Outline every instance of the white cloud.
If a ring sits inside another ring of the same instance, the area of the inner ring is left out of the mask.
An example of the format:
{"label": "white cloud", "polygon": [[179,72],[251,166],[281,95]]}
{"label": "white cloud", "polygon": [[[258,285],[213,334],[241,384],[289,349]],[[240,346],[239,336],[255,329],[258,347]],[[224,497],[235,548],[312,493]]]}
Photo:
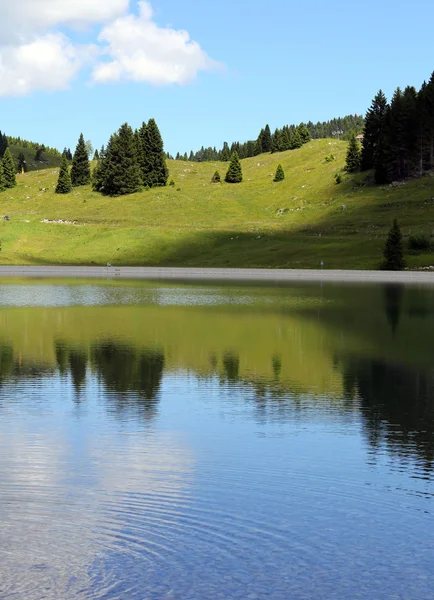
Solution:
{"label": "white cloud", "polygon": [[128,10],[130,2],[129,0],[12,0],[0,0],[0,12],[2,16],[0,23],[0,30],[2,34],[13,35],[25,33],[35,33],[35,30],[42,30],[59,25],[81,26],[94,23],[102,23],[115,18]]}
{"label": "white cloud", "polygon": [[[97,83],[126,80],[145,82],[155,85],[184,84],[194,79],[200,70],[209,70],[218,66],[185,31],[159,27],[152,19],[152,8],[148,2],[139,2],[139,16],[127,13],[131,0],[13,0],[0,0],[0,96],[22,96],[37,90],[46,90],[50,91],[67,89],[85,64],[93,64],[92,80]],[[101,25],[102,29],[98,39],[99,45],[91,44],[80,46],[58,29],[66,26],[73,30],[91,24]],[[102,53],[107,57],[107,63],[95,57]]]}
{"label": "white cloud", "polygon": [[67,88],[70,82],[75,76],[83,63],[83,53],[69,41],[67,37],[59,33],[46,35],[28,43],[15,46],[6,46],[0,47],[0,96],[20,96],[25,95],[36,89],[53,90],[58,90]]}
{"label": "white cloud", "polygon": [[139,2],[139,16],[129,15],[119,18],[112,23],[104,27],[99,37],[99,41],[107,44],[105,52],[111,60],[97,64],[93,71],[93,78],[95,82],[102,83],[110,81],[129,80],[140,82],[145,82],[155,85],[184,84],[194,79],[199,71],[210,70],[220,65],[205,53],[197,42],[191,40],[189,34],[185,31],[159,27],[152,19],[153,15],[151,5],[147,2]]}

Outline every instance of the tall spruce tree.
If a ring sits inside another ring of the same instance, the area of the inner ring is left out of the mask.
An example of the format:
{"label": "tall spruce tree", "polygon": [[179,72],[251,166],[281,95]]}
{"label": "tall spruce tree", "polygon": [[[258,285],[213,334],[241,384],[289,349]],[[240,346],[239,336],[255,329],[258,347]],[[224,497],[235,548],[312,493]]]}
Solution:
{"label": "tall spruce tree", "polygon": [[0,131],[0,159],[2,159],[8,147],[8,139],[6,135]]}
{"label": "tall spruce tree", "polygon": [[85,142],[83,134],[80,135],[72,161],[71,176],[72,185],[75,187],[89,184],[91,180],[91,175],[88,149]]}
{"label": "tall spruce tree", "polygon": [[242,169],[238,154],[235,152],[231,155],[231,159],[229,167],[224,180],[228,183],[241,183],[243,178],[242,173]]}
{"label": "tall spruce tree", "polygon": [[227,142],[224,142],[222,151],[221,156],[221,161],[224,162],[228,162],[230,159],[230,154],[229,147]]}
{"label": "tall spruce tree", "polygon": [[21,171],[27,172],[27,165],[25,157],[23,152],[20,152],[18,156],[18,172],[21,173],[23,172]]}
{"label": "tall spruce tree", "polygon": [[361,153],[360,149],[359,144],[354,134],[352,134],[350,138],[347,150],[346,159],[346,170],[351,173],[357,172],[360,167],[361,157]]}
{"label": "tall spruce tree", "polygon": [[71,178],[68,161],[66,157],[67,156],[63,156],[61,165],[60,167],[58,180],[57,185],[55,191],[56,194],[67,194],[71,192],[73,188]]}
{"label": "tall spruce tree", "polygon": [[297,149],[302,147],[303,143],[302,139],[298,130],[298,128],[296,128],[292,133],[290,139],[290,149]]}
{"label": "tall spruce tree", "polygon": [[303,144],[307,143],[311,141],[311,135],[305,123],[302,122],[297,128]]}
{"label": "tall spruce tree", "polygon": [[6,188],[6,184],[4,174],[3,165],[1,159],[0,161],[0,192],[5,190]]}
{"label": "tall spruce tree", "polygon": [[267,124],[264,129],[263,131],[264,131],[262,138],[262,150],[264,153],[269,152],[271,152],[272,146],[272,140],[271,131],[269,125]]}
{"label": "tall spruce tree", "polygon": [[16,186],[16,175],[17,169],[13,158],[9,148],[6,148],[6,150],[2,160],[4,173],[5,183],[6,188],[12,188]]}
{"label": "tall spruce tree", "polygon": [[[164,152],[164,146],[159,129],[154,119],[150,119],[146,125],[144,122],[139,132],[142,143],[140,158],[141,173],[143,184],[150,187],[163,186],[167,185],[169,173],[166,163],[166,156]],[[186,154],[184,159],[187,160]]]}
{"label": "tall spruce tree", "polygon": [[375,155],[376,149],[383,131],[384,122],[388,106],[387,100],[381,89],[374,98],[370,107],[366,114],[365,121],[363,144],[361,162],[361,167],[363,171],[371,169],[375,166]]}
{"label": "tall spruce tree", "polygon": [[94,156],[93,155],[93,160],[96,161],[99,159],[99,153],[98,149],[95,149]]}
{"label": "tall spruce tree", "polygon": [[274,182],[279,182],[284,180],[285,178],[285,174],[283,168],[281,164],[278,164],[275,175],[274,180]]}
{"label": "tall spruce tree", "polygon": [[132,128],[126,123],[120,127],[118,132],[112,135],[107,146],[104,157],[99,160],[98,166],[94,175],[94,188],[106,195],[117,196],[133,193],[139,191],[141,187],[141,176],[137,153],[136,142]]}
{"label": "tall spruce tree", "polygon": [[394,221],[387,238],[383,254],[384,254],[384,259],[383,268],[387,270],[402,270],[406,267],[403,252],[402,235],[396,218]]}

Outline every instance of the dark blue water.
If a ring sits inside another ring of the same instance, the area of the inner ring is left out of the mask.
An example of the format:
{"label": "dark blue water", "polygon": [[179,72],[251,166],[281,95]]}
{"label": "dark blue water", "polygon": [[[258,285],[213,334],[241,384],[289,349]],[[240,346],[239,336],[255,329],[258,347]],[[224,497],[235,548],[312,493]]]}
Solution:
{"label": "dark blue water", "polygon": [[0,289],[0,594],[2,599],[256,599],[433,599],[434,549],[434,309],[432,288],[304,286],[288,287],[97,285],[80,282],[67,285],[3,284]]}

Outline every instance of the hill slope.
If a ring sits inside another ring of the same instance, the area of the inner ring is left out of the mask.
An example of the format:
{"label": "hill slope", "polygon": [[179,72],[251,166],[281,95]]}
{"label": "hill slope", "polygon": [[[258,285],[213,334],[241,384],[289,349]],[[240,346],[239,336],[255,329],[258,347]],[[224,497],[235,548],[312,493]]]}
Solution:
{"label": "hill slope", "polygon": [[[315,140],[298,150],[272,155],[263,155],[242,161],[244,182],[236,185],[209,183],[214,171],[218,169],[223,178],[228,164],[169,161],[170,175],[176,182],[175,187],[159,188],[120,198],[105,198],[86,187],[78,188],[65,197],[54,194],[58,170],[50,169],[18,176],[18,187],[0,194],[0,215],[9,215],[10,221],[0,223],[1,254],[0,262],[4,264],[106,264],[204,266],[223,266],[316,268],[323,260],[325,268],[378,268],[385,237],[394,217],[399,219],[404,236],[418,232],[434,234],[434,178],[429,176],[394,187],[368,186],[365,175],[345,176],[342,185],[335,185],[334,173],[343,167],[347,143],[330,140]],[[434,253],[407,256],[410,267],[434,264]],[[272,183],[273,175],[279,161],[283,166],[287,177],[282,183]],[[73,224],[46,223],[42,220],[77,222]],[[332,163],[324,160],[331,153],[337,158]]]}
{"label": "hill slope", "polygon": [[35,160],[35,155],[36,151],[32,148],[28,148],[10,144],[9,148],[17,164],[20,152],[24,155],[26,162],[28,172],[33,171],[42,170],[48,168],[55,168],[60,166],[62,159],[61,157],[43,151],[42,160],[38,161]]}

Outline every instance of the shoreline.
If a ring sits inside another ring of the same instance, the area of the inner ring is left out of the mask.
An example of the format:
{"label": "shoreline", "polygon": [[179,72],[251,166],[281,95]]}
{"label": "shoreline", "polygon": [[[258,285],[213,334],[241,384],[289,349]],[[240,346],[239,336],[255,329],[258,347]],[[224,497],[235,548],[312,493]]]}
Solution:
{"label": "shoreline", "polygon": [[30,266],[0,266],[0,278],[17,278],[21,277],[36,278],[88,278],[162,280],[220,281],[281,282],[302,282],[371,283],[424,284],[434,285],[434,273],[419,271],[382,271],[352,270],[268,269],[219,268],[140,267],[120,267],[112,266],[108,267],[72,266]]}

